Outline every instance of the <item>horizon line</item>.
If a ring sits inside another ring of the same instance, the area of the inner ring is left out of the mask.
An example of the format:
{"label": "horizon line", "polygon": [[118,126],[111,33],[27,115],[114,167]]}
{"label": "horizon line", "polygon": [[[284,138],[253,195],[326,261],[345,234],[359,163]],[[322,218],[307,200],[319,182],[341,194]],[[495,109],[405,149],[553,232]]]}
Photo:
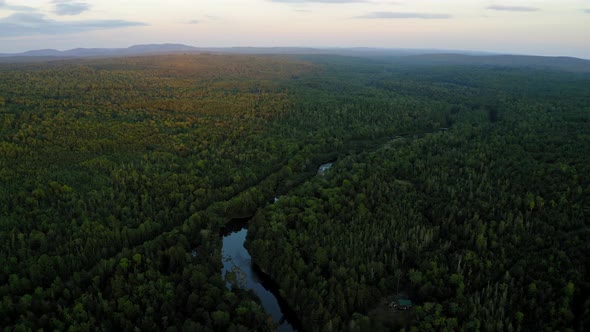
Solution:
{"label": "horizon line", "polygon": [[[325,50],[353,50],[358,49],[392,51],[397,50],[401,51],[405,50],[410,51],[441,51],[441,53],[431,53],[434,54],[456,54],[476,56],[524,56],[543,57],[572,58],[590,61],[590,57],[585,57],[569,55],[544,55],[528,53],[487,51],[483,50],[444,48],[420,47],[394,47],[372,46],[195,46],[190,44],[166,42],[167,43],[150,43],[132,44],[125,47],[78,47],[63,49],[52,48],[34,49],[18,52],[12,52],[8,53],[0,52],[0,56],[5,57],[13,56],[16,57],[36,57],[33,55],[23,55],[26,53],[44,51],[50,51],[65,52],[77,50],[124,50],[140,46],[174,46],[188,47],[205,50],[210,49],[300,49]],[[175,53],[182,52],[182,50],[176,51],[170,50]],[[165,50],[160,53],[166,53]],[[472,54],[464,54],[466,53],[474,53]]]}

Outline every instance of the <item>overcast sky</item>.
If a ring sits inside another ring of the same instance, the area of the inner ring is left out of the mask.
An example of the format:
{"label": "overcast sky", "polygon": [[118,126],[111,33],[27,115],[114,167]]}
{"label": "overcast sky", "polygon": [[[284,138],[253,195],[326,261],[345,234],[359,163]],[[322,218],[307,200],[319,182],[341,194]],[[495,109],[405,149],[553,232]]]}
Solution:
{"label": "overcast sky", "polygon": [[341,47],[425,48],[474,50],[526,54],[577,56],[590,59],[590,0],[331,0],[76,0],[0,0],[0,53],[18,52],[35,49],[53,48],[62,50],[80,47],[127,47],[135,44],[156,43],[181,43],[197,46],[278,46]]}

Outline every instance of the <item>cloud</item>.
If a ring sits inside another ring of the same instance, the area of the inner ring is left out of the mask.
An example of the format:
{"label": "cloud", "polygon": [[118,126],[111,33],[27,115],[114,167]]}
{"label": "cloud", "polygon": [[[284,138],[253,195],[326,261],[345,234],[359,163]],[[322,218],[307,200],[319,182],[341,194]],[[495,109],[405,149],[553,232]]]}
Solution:
{"label": "cloud", "polygon": [[190,24],[198,24],[201,22],[198,20],[191,20],[187,23]]}
{"label": "cloud", "polygon": [[438,14],[422,13],[400,12],[373,12],[368,14],[354,17],[354,18],[359,19],[449,19],[453,16],[446,14]]}
{"label": "cloud", "polygon": [[590,14],[590,9],[586,9],[582,11],[586,12],[584,13]]}
{"label": "cloud", "polygon": [[493,5],[486,8],[490,10],[501,11],[522,12],[533,12],[538,11],[541,9],[535,7],[519,6],[515,6],[497,5]]}
{"label": "cloud", "polygon": [[370,2],[367,0],[270,0],[268,1],[279,3],[291,3],[295,4],[300,3],[329,3],[333,4],[354,3],[363,3]]}
{"label": "cloud", "polygon": [[58,15],[78,15],[90,9],[90,4],[83,2],[75,2],[67,0],[54,0],[53,2],[55,6],[54,12]]}
{"label": "cloud", "polygon": [[14,5],[10,5],[6,3],[6,0],[0,0],[0,9],[5,9],[15,11],[24,11],[29,12],[36,11],[36,9],[31,7],[26,6]]}
{"label": "cloud", "polygon": [[35,13],[16,13],[4,18],[0,18],[0,37],[30,36],[33,35],[51,35],[76,33],[86,31],[105,29],[121,28],[137,26],[145,26],[145,23],[120,20],[99,20],[71,21],[63,22],[46,18],[43,14]]}

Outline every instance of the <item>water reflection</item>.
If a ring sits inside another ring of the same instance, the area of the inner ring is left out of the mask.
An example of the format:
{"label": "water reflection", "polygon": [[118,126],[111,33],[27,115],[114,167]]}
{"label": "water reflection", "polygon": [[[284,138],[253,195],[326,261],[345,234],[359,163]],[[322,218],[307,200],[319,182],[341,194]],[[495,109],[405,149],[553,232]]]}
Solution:
{"label": "water reflection", "polygon": [[[265,311],[270,314],[275,322],[279,324],[278,331],[294,331],[296,330],[290,322],[294,320],[293,315],[285,315],[284,311],[289,309],[283,309],[277,298],[273,293],[277,291],[276,286],[262,273],[252,264],[251,257],[244,245],[248,231],[245,227],[231,232],[223,237],[223,246],[222,250],[223,264],[222,275],[225,279],[227,272],[232,272],[226,280],[229,280],[226,287],[231,288],[232,283],[241,288],[253,290],[260,299]],[[274,285],[275,290],[271,291]]]}

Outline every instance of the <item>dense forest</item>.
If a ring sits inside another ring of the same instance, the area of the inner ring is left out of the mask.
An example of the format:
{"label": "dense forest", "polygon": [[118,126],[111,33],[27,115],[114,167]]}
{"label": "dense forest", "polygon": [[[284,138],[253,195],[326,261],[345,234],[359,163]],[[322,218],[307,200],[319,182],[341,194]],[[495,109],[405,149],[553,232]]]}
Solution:
{"label": "dense forest", "polygon": [[[251,216],[247,246],[255,263],[279,285],[281,294],[308,331],[449,330],[487,331],[584,330],[590,326],[590,224],[590,75],[529,68],[458,66],[322,55],[308,56],[180,55],[167,55],[0,65],[0,244],[0,326],[6,330],[118,330],[221,331],[274,330],[276,326],[253,292],[227,286],[221,275],[221,231],[231,219]],[[404,313],[383,309],[384,303],[401,293],[416,305]],[[326,174],[316,175],[317,165],[337,159]]]}

